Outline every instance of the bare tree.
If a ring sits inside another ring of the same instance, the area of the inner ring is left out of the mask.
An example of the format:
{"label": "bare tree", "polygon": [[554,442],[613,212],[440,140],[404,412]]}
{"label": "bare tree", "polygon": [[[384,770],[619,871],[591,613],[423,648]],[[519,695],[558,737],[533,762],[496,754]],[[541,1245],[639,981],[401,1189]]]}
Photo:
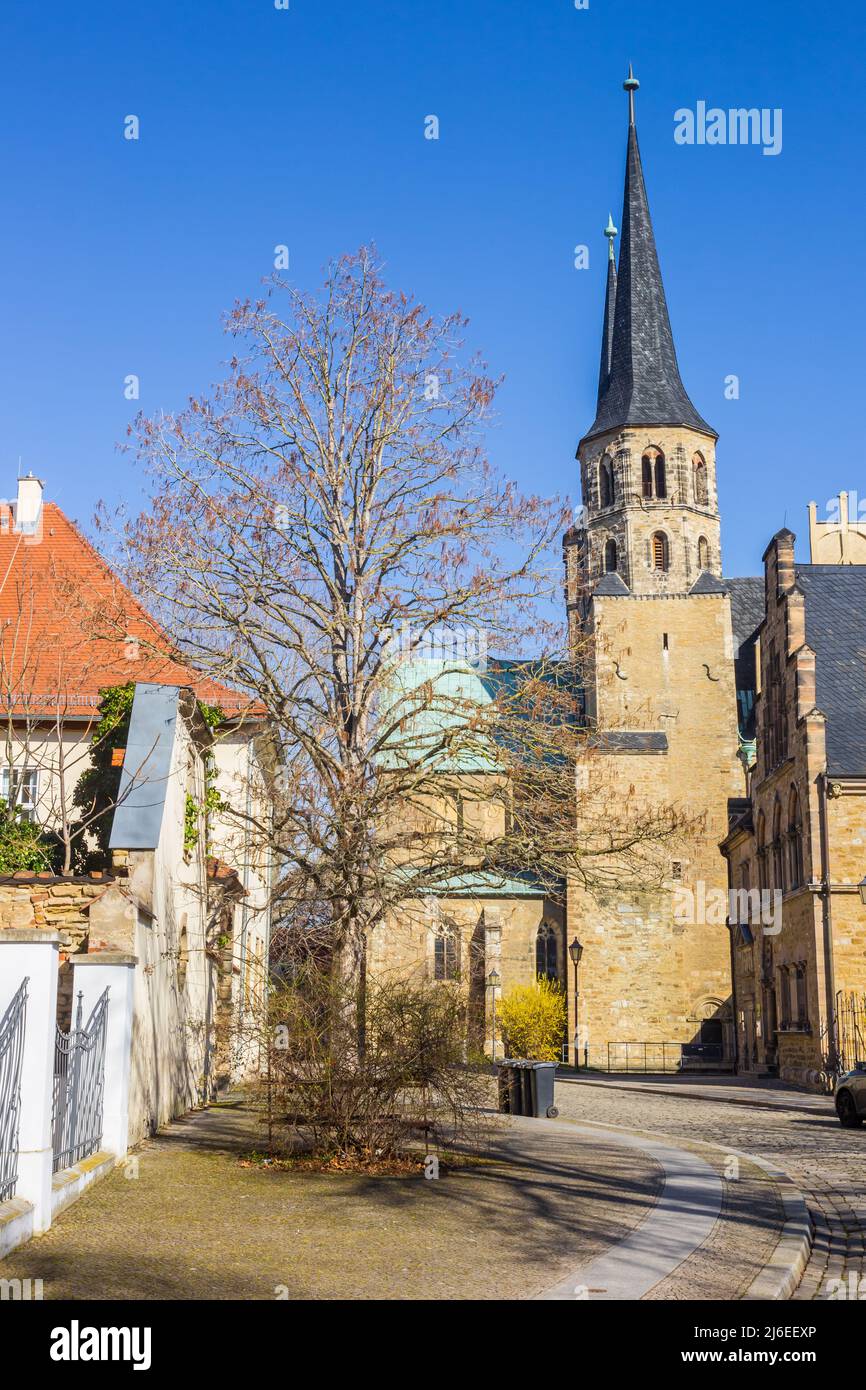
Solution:
{"label": "bare tree", "polygon": [[[523,496],[494,470],[481,447],[497,386],[480,363],[465,354],[459,315],[439,320],[383,283],[371,250],[332,264],[319,297],[274,280],[264,300],[237,306],[227,324],[239,347],[222,385],[177,416],[138,421],[137,446],[154,482],[151,509],[123,529],[125,575],[191,666],[246,693],[275,729],[280,751],[275,814],[255,826],[277,855],[279,910],[294,921],[299,907],[325,904],[336,957],[361,991],[368,936],[384,920],[477,875],[505,876],[530,868],[556,884],[572,871],[589,880],[605,860],[644,873],[658,844],[681,829],[676,813],[605,803],[601,762],[583,721],[574,663],[558,660],[543,606],[559,589],[553,546],[566,514],[560,501]],[[592,764],[578,829],[575,763]],[[501,816],[463,815],[470,800],[500,806]],[[499,663],[480,659],[484,648],[536,659]]]}

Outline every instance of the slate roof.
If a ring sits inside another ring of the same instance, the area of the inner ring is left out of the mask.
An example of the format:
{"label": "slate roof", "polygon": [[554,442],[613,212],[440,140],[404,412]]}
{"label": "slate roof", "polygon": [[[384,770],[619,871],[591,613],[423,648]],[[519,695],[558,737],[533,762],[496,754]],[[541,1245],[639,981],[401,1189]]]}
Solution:
{"label": "slate roof", "polygon": [[598,389],[599,401],[606,391],[610,380],[617,283],[616,263],[611,249],[608,261],[607,278]]}
{"label": "slate roof", "polygon": [[756,688],[756,644],[757,630],[765,616],[764,579],[759,577],[743,577],[724,580],[731,602],[735,674],[740,735],[745,741],[756,738],[754,705]]}
{"label": "slate roof", "polygon": [[628,754],[663,753],[668,751],[668,737],[663,731],[605,731],[592,740],[594,746],[601,752]]}
{"label": "slate roof", "polygon": [[619,573],[615,571],[609,571],[595,585],[593,591],[595,595],[606,596],[630,596],[630,591]]}
{"label": "slate roof", "polygon": [[866,565],[803,565],[796,567],[796,581],[805,594],[806,622],[806,642],[816,651],[816,705],[827,717],[827,764],[830,775],[866,776]]}
{"label": "slate roof", "polygon": [[727,590],[726,584],[708,571],[704,569],[689,590],[690,595],[726,594]]}
{"label": "slate roof", "polygon": [[[698,413],[687,394],[680,375],[649,210],[635,125],[629,124],[620,248],[616,282],[615,309],[610,354],[610,374],[606,384],[600,383],[596,417],[585,439],[628,424],[688,426],[716,438],[716,432]],[[606,332],[601,353],[604,359]]]}

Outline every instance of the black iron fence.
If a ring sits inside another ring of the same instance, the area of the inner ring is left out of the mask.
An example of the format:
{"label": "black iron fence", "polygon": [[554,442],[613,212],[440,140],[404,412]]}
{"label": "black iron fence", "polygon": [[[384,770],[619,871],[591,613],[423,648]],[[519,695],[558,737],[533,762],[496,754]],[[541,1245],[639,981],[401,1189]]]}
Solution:
{"label": "black iron fence", "polygon": [[866,1061],[866,997],[852,992],[839,991],[836,996],[836,1023],[839,1053],[839,1071],[844,1073],[853,1069],[858,1061]]}
{"label": "black iron fence", "polygon": [[55,1172],[79,1162],[98,1150],[102,1138],[104,1074],[107,1022],[108,988],[96,1003],[86,1027],[83,1022],[83,995],[79,993],[74,1025],[68,1034],[58,1027],[56,1031],[55,1052],[53,1119],[53,1166]]}
{"label": "black iron fence", "polygon": [[24,978],[0,1021],[0,1203],[14,1196],[18,1174],[19,1132],[21,1104],[21,1083],[25,1030],[28,977]]}

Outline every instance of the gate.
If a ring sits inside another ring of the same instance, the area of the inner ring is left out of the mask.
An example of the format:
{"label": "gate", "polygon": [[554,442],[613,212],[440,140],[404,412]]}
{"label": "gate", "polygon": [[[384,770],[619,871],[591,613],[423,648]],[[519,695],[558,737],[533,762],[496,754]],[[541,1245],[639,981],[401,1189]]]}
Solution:
{"label": "gate", "polygon": [[0,1023],[0,1203],[14,1196],[18,1173],[19,1128],[21,1104],[21,1079],[25,1030],[28,977],[25,977],[12,999]]}
{"label": "gate", "polygon": [[866,996],[859,996],[855,993],[841,991],[836,994],[836,1019],[839,1055],[839,1069],[842,1074],[853,1069],[858,1061],[866,1061]]}
{"label": "gate", "polygon": [[55,1172],[78,1163],[98,1149],[102,1139],[104,1071],[107,1023],[108,987],[94,1007],[86,1028],[83,1024],[83,995],[79,993],[74,1025],[68,1033],[56,1028],[53,1117],[53,1167]]}

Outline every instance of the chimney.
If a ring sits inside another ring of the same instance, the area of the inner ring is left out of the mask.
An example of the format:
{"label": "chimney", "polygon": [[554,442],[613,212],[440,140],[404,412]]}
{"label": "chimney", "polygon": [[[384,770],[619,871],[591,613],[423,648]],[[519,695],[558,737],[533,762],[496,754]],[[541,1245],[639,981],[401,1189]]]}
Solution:
{"label": "chimney", "polygon": [[43,483],[29,472],[27,476],[19,479],[14,528],[16,533],[35,540],[41,539],[42,523]]}

